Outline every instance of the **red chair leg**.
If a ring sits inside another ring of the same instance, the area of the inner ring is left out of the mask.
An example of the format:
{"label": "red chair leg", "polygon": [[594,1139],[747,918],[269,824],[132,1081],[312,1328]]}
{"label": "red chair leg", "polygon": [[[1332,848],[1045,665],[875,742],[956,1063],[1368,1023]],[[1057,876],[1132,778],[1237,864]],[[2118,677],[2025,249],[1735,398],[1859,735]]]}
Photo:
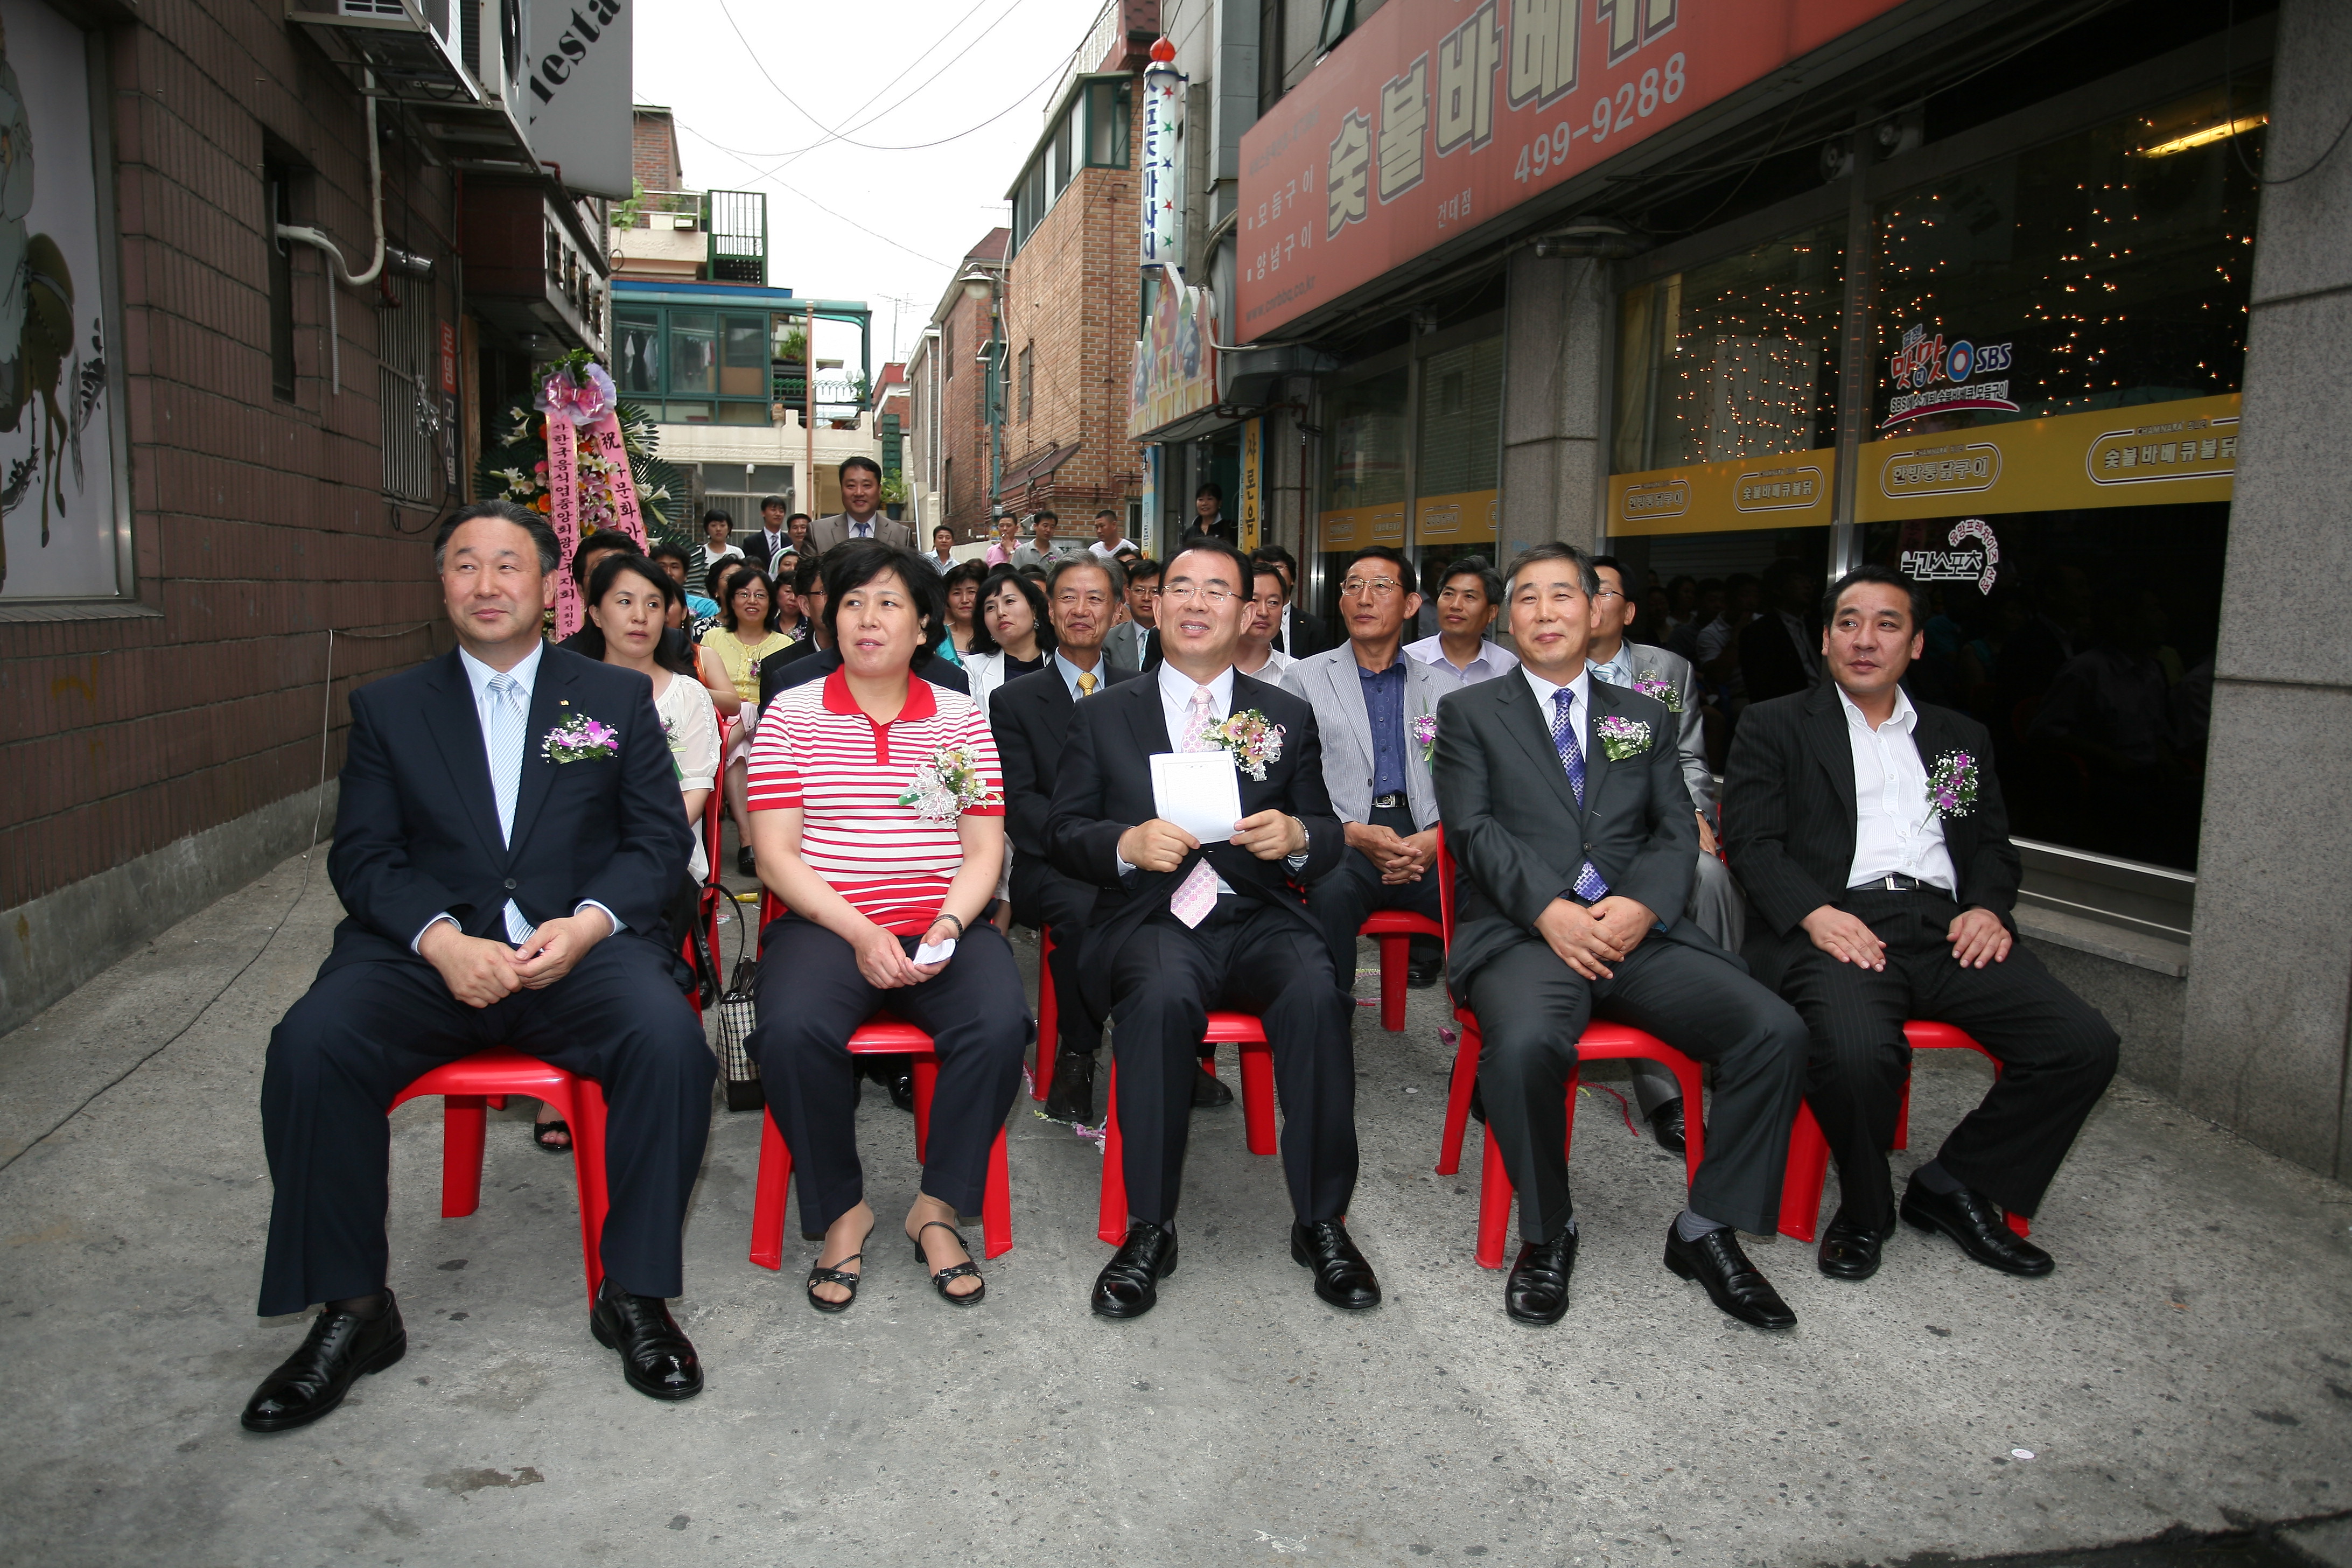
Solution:
{"label": "red chair leg", "polygon": [[1001,1128],[992,1145],[983,1199],[982,1226],[985,1258],[993,1259],[1011,1248],[1012,1244],[1007,1135]]}
{"label": "red chair leg", "polygon": [[1409,955],[1410,935],[1381,935],[1377,939],[1380,954],[1381,1019],[1383,1029],[1392,1032],[1402,1031],[1404,1026]]}
{"label": "red chair leg", "polygon": [[1475,1026],[1463,1024],[1455,1063],[1451,1076],[1446,1113],[1435,1173],[1448,1175],[1458,1173],[1480,1051],[1480,1037]]}
{"label": "red chair leg", "polygon": [[1489,1130],[1484,1137],[1484,1154],[1475,1257],[1480,1266],[1492,1269],[1502,1268],[1514,1189],[1504,1166],[1499,1149]]}
{"label": "red chair leg", "polygon": [[1580,1088],[1580,1071],[1571,1068],[1567,1079],[1562,1155],[1563,1163],[1568,1163],[1571,1159]]}
{"label": "red chair leg", "polygon": [[1058,1001],[1049,963],[1055,948],[1050,929],[1042,932],[1034,1066],[1032,1075],[1033,1099],[1043,1101],[1050,1092],[1057,1054]]}
{"label": "red chair leg", "polygon": [[601,1254],[602,1237],[609,1209],[607,1152],[607,1108],[600,1085],[587,1079],[575,1079],[572,1100],[565,1116],[572,1131],[576,1184],[583,1235],[583,1268],[592,1307],[604,1273]]}
{"label": "red chair leg", "polygon": [[1894,1151],[1907,1151],[1911,1086],[1907,1074],[1900,1100],[1892,1141],[1888,1148]]}
{"label": "red chair leg", "polygon": [[485,1097],[475,1095],[444,1096],[444,1175],[441,1214],[446,1218],[470,1216],[478,1209],[485,1144]]}
{"label": "red chair leg", "polygon": [[1116,1246],[1123,1242],[1127,1229],[1128,1205],[1123,1170],[1123,1148],[1117,1107],[1117,1062],[1113,1056],[1107,1079],[1097,1236],[1104,1242]]}
{"label": "red chair leg", "polygon": [[766,1269],[781,1270],[785,1212],[793,1160],[769,1110],[761,1114],[761,1145],[756,1180],[750,1262]]}
{"label": "red chair leg", "polygon": [[1270,1047],[1264,1043],[1243,1042],[1238,1047],[1247,1147],[1254,1154],[1267,1155],[1276,1153],[1278,1146],[1276,1127],[1276,1094]]}
{"label": "red chair leg", "polygon": [[1824,1137],[1809,1103],[1801,1100],[1790,1133],[1778,1229],[1798,1242],[1811,1243],[1816,1238],[1830,1154]]}
{"label": "red chair leg", "polygon": [[1695,1183],[1704,1155],[1705,1126],[1702,1071],[1695,1061],[1673,1068],[1683,1094],[1685,1110],[1686,1183]]}
{"label": "red chair leg", "polygon": [[918,1163],[928,1161],[928,1140],[939,1068],[937,1057],[929,1055],[918,1055],[913,1058],[912,1072]]}

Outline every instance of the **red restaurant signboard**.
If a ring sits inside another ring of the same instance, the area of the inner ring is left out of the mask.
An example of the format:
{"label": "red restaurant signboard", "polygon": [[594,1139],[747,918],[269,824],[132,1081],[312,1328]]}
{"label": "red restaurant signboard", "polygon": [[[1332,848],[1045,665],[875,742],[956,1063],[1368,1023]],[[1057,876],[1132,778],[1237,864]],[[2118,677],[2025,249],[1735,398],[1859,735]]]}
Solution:
{"label": "red restaurant signboard", "polygon": [[1244,135],[1236,280],[1239,341],[1253,341],[1577,174],[1901,4],[1903,0],[1391,0]]}

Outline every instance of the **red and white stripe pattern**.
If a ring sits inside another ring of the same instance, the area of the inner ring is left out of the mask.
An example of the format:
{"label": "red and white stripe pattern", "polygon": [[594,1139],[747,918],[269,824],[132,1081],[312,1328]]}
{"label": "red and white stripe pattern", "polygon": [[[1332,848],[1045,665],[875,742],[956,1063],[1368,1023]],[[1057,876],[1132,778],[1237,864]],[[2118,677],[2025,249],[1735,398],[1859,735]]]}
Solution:
{"label": "red and white stripe pattern", "polygon": [[992,732],[978,705],[968,697],[910,677],[907,705],[889,724],[877,724],[857,707],[838,670],[820,682],[808,682],[782,694],[761,717],[748,764],[748,798],[751,810],[799,809],[804,813],[800,855],[834,889],[877,924],[899,935],[922,935],[935,921],[963,856],[955,821],[927,821],[898,799],[912,788],[915,772],[944,748],[967,752],[997,802],[968,815],[1003,816],[1003,773]]}

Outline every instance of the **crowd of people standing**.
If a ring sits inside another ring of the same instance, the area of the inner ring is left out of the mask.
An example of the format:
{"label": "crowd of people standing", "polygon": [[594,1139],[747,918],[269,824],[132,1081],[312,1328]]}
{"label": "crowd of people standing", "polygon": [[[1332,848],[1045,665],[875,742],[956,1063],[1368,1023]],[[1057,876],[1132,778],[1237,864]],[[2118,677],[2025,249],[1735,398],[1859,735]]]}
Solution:
{"label": "crowd of people standing", "polygon": [[[698,560],[596,534],[567,563],[543,519],[500,502],[465,507],[442,526],[434,552],[457,649],[357,692],[331,870],[349,915],[315,985],[271,1034],[261,1100],[275,1194],[260,1310],[322,1309],[303,1344],[247,1402],[248,1429],[302,1426],[405,1351],[384,1242],[385,1107],[427,1067],[499,1043],[547,1058],[604,1086],[610,1205],[591,1328],[641,1394],[690,1398],[704,1373],[666,1301],[682,1289],[679,1233],[709,1125],[713,1058],[677,981],[678,909],[710,875],[694,844],[709,792],[724,790],[742,858],[783,910],[762,930],[752,1053],[798,1177],[810,1306],[831,1314],[854,1305],[876,1227],[856,1141],[853,1029],[885,1010],[929,1035],[940,1074],[920,1180],[901,1230],[942,1301],[968,1310],[987,1291],[959,1221],[976,1210],[1037,1016],[1004,933],[1011,923],[1051,932],[1058,1027],[1049,1114],[1089,1121],[1104,1033],[1116,1062],[1127,1229],[1088,1294],[1102,1318],[1145,1315],[1174,1270],[1189,1118],[1224,1092],[1201,1063],[1212,1009],[1254,1015],[1273,1058],[1292,1257],[1334,1309],[1377,1307],[1384,1289],[1349,1225],[1358,1172],[1352,1022],[1357,927],[1375,910],[1447,915],[1448,939],[1415,953],[1414,983],[1444,983],[1481,1032],[1477,1102],[1517,1196],[1521,1245],[1502,1291],[1509,1317],[1549,1324],[1567,1312],[1579,1233],[1565,1141],[1579,1037],[1594,1018],[1633,1025],[1712,1073],[1703,1108],[1662,1072],[1637,1076],[1652,1129],[1675,1147],[1705,1120],[1704,1156],[1664,1235],[1664,1264],[1733,1319],[1767,1330],[1797,1321],[1738,1237],[1775,1229],[1791,1123],[1808,1102],[1838,1163],[1842,1199],[1816,1255],[1823,1276],[1855,1283],[1874,1274],[1898,1217],[1993,1270],[2030,1279],[2054,1267],[2009,1220],[2032,1215],[2116,1065],[2116,1036],[2016,938],[2018,862],[1983,727],[1903,689],[1925,633],[1917,590],[1888,568],[1858,567],[1806,606],[1781,583],[1771,613],[1822,624],[1811,643],[1787,636],[1801,686],[1748,704],[1724,769],[1706,758],[1696,659],[1629,637],[1640,616],[1619,563],[1548,542],[1500,568],[1469,556],[1436,573],[1433,635],[1413,638],[1426,586],[1401,551],[1370,545],[1343,563],[1330,629],[1297,603],[1297,563],[1233,543],[1213,486],[1164,563],[1140,556],[1107,512],[1088,548],[1058,543],[1049,517],[966,564],[880,513],[876,465],[843,465],[844,512],[812,521],[776,503],[741,547],[713,521]],[[1906,1090],[1910,1017],[1966,1028],[2004,1070],[1896,1200],[1885,1157]],[[588,626],[553,648],[539,628],[565,568],[579,574]],[[691,640],[688,584],[699,566],[713,622]]]}

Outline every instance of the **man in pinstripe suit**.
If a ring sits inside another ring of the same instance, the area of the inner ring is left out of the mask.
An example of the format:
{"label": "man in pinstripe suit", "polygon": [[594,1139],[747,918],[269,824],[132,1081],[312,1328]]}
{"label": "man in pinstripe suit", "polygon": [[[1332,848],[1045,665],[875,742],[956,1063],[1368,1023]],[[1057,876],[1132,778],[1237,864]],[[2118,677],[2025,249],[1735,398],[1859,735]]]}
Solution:
{"label": "man in pinstripe suit", "polygon": [[1840,579],[1824,604],[1823,661],[1831,679],[1816,689],[1751,706],[1741,717],[1727,767],[1724,811],[1727,858],[1762,919],[1748,948],[1759,974],[1795,1005],[1812,1034],[1806,1094],[1839,1167],[1842,1205],[1820,1241],[1819,1268],[1832,1278],[1861,1281],[1875,1272],[1896,1213],[1885,1158],[1910,1069],[1904,1020],[1928,1018],[1966,1029],[2002,1067],[1990,1091],[1911,1180],[1898,1210],[1906,1224],[1949,1236],[1977,1262],[2016,1276],[2047,1275],[2053,1260],[2007,1228],[2003,1210],[2031,1216],[2116,1068],[2118,1039],[2108,1021],[2057,981],[2017,939],[2011,915],[2021,876],[1985,728],[1958,711],[1910,703],[1899,682],[1924,643],[1919,598],[1909,581],[1885,566],[1863,565]]}

